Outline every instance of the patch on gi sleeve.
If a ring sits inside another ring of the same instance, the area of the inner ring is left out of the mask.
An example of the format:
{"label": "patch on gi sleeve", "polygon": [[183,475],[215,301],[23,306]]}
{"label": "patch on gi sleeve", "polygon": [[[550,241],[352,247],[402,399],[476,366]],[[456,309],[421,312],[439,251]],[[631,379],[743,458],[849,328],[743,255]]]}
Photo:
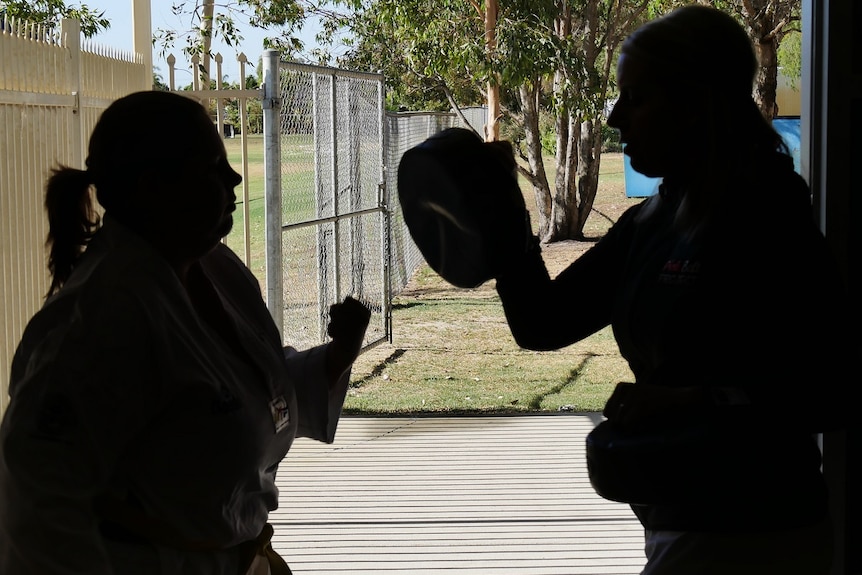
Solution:
{"label": "patch on gi sleeve", "polygon": [[290,416],[287,402],[283,396],[279,396],[270,401],[270,406],[276,433],[280,432],[287,427],[290,421]]}

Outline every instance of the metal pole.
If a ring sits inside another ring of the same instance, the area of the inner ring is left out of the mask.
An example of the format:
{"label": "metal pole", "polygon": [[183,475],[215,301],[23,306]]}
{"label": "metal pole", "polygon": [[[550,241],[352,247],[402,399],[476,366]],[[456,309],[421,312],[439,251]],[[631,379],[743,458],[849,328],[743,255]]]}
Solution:
{"label": "metal pole", "polygon": [[61,36],[64,47],[68,50],[70,59],[67,69],[67,74],[70,92],[74,97],[74,106],[72,110],[72,119],[70,123],[70,130],[72,141],[73,166],[83,170],[88,137],[84,132],[82,108],[82,79],[81,30],[79,20],[64,18],[61,22]]}
{"label": "metal pole", "polygon": [[[238,100],[241,135],[241,147],[243,174],[248,175],[248,133],[249,129],[248,112],[248,99],[243,97]],[[244,224],[244,252],[245,262],[247,266],[251,267],[250,232],[249,182],[248,177],[244,177],[242,184],[243,218]],[[246,88],[245,77],[245,65],[247,61],[247,57],[243,52],[238,55],[240,83],[240,89]]]}
{"label": "metal pole", "polygon": [[387,177],[386,168],[388,144],[386,125],[385,96],[385,84],[382,74],[377,82],[378,92],[378,140],[380,144],[379,167],[379,187],[378,204],[383,208],[382,213],[383,230],[382,235],[382,283],[383,287],[382,308],[384,327],[384,334],[390,344],[393,340],[392,327],[392,281],[391,277],[392,269],[392,220],[390,208],[390,191],[387,185]]}
{"label": "metal pole", "polygon": [[[332,70],[328,75],[329,83],[329,105],[330,147],[331,151],[329,168],[332,215],[336,218],[333,223],[331,236],[325,233],[325,228],[321,227],[318,250],[322,253],[318,260],[322,265],[322,272],[323,276],[319,286],[318,315],[319,322],[318,327],[320,341],[326,341],[327,335],[327,326],[326,317],[330,303],[329,298],[329,278],[332,277],[334,301],[340,301],[339,270],[340,265],[339,250],[339,221],[340,211],[338,199],[339,189],[338,169],[339,165],[338,142],[337,85],[336,71]],[[333,247],[333,255],[331,259],[326,256],[329,245]],[[330,266],[332,273],[330,277]]]}
{"label": "metal pole", "polygon": [[275,50],[265,50],[262,58],[264,91],[263,108],[264,154],[266,236],[265,240],[266,262],[266,300],[267,306],[282,336],[284,332],[283,319],[283,300],[282,211],[280,155],[280,130],[279,111],[280,107],[279,52]]}
{"label": "metal pole", "polygon": [[330,76],[330,104],[331,146],[332,150],[331,159],[331,175],[332,181],[331,185],[333,213],[337,218],[333,226],[334,260],[334,272],[333,276],[334,286],[334,296],[336,301],[340,301],[340,249],[338,216],[340,216],[341,210],[339,203],[339,188],[340,182],[338,176],[340,162],[338,144],[338,112],[337,105],[338,89],[337,76],[334,71]]}
{"label": "metal pole", "polygon": [[133,51],[141,55],[145,69],[146,78],[148,85],[153,86],[153,58],[152,54],[153,46],[151,8],[151,0],[132,0],[132,29]]}
{"label": "metal pole", "polygon": [[[216,120],[219,134],[224,140],[225,136],[224,128],[225,116],[225,109],[223,97],[219,96],[216,99]],[[222,71],[223,58],[221,54],[217,53],[214,58],[216,63],[216,90],[220,92],[223,88]]]}
{"label": "metal pole", "polygon": [[[315,219],[326,217],[326,176],[328,171],[325,166],[323,152],[328,146],[325,130],[326,123],[324,119],[327,112],[327,108],[318,104],[319,100],[318,95],[323,90],[321,76],[317,71],[310,72],[312,85],[313,123],[314,183]],[[316,300],[318,307],[316,319],[317,323],[318,341],[324,342],[326,337],[326,323],[323,317],[327,295],[328,262],[326,249],[327,243],[327,234],[325,226],[317,223],[315,233],[315,244],[317,267]],[[329,127],[334,130],[334,126]]]}

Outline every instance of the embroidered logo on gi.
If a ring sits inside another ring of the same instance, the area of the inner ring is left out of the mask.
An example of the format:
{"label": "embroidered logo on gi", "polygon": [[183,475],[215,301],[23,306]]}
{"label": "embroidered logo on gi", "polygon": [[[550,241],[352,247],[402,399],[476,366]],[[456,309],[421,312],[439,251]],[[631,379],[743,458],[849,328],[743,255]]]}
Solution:
{"label": "embroidered logo on gi", "polygon": [[663,284],[680,285],[690,285],[695,284],[699,276],[701,265],[699,261],[683,260],[675,260],[671,259],[665,263],[659,276],[659,283]]}
{"label": "embroidered logo on gi", "polygon": [[283,396],[278,396],[270,402],[270,406],[276,433],[280,432],[288,426],[290,419],[288,404]]}

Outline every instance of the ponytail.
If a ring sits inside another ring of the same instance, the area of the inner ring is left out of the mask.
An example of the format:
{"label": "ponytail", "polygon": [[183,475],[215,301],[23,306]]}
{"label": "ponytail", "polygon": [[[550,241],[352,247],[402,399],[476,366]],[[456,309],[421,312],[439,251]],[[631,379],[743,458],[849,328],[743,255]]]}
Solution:
{"label": "ponytail", "polygon": [[89,172],[62,166],[53,170],[46,187],[45,206],[49,224],[49,230],[45,246],[49,247],[48,267],[52,278],[50,288],[46,297],[56,293],[66,282],[89,241],[97,229],[100,219],[95,210],[90,190],[91,180]]}

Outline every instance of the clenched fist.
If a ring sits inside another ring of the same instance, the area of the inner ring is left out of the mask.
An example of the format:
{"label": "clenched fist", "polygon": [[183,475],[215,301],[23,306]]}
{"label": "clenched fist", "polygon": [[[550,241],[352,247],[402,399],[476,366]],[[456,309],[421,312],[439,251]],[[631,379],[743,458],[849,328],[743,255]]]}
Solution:
{"label": "clenched fist", "polygon": [[352,364],[359,355],[371,315],[370,309],[358,300],[348,296],[343,302],[330,306],[330,321],[326,331],[332,339],[327,350],[327,372],[330,378],[330,382],[334,384]]}

